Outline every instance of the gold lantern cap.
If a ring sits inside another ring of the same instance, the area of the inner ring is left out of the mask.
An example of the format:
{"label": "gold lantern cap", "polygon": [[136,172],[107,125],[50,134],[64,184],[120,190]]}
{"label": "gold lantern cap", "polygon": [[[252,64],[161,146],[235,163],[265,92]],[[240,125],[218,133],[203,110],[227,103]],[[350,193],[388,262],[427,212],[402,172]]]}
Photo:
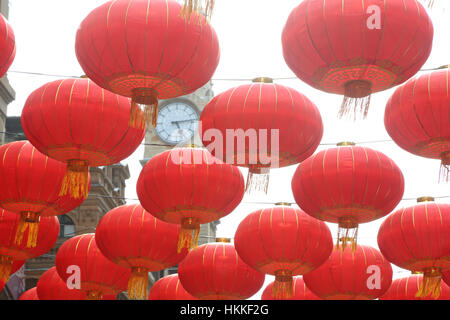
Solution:
{"label": "gold lantern cap", "polygon": [[425,197],[420,197],[417,199],[417,203],[430,202],[434,202],[435,200],[435,198],[433,197],[427,196],[423,196]]}
{"label": "gold lantern cap", "polygon": [[273,83],[273,79],[269,77],[257,77],[252,80],[253,83],[264,83],[269,84]]}
{"label": "gold lantern cap", "polygon": [[351,142],[345,141],[346,142],[341,142],[337,143],[338,148],[339,147],[344,146],[356,146],[356,143],[355,142]]}
{"label": "gold lantern cap", "polygon": [[278,202],[274,204],[276,205],[274,206],[291,206],[292,204],[293,203],[285,202]]}
{"label": "gold lantern cap", "polygon": [[220,237],[218,238],[216,238],[216,242],[221,243],[231,243],[231,239],[230,238]]}

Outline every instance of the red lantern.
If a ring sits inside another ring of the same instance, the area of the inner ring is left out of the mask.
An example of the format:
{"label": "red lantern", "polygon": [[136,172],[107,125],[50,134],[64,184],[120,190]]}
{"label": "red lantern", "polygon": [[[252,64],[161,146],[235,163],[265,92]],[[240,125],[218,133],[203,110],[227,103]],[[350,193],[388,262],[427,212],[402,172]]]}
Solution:
{"label": "red lantern", "polygon": [[238,226],[235,236],[235,247],[241,259],[254,269],[266,274],[276,275],[272,293],[277,299],[290,298],[293,292],[293,276],[306,274],[323,264],[332,252],[333,244],[332,237],[329,229],[325,223],[311,217],[299,209],[282,206],[259,210],[248,215]]}
{"label": "red lantern", "polygon": [[182,285],[190,294],[201,300],[244,300],[250,298],[262,288],[265,279],[265,275],[255,270],[244,263],[238,255],[233,245],[226,243],[208,243],[197,248],[191,251],[183,261],[179,264],[178,274]]}
{"label": "red lantern", "polygon": [[[430,300],[433,298],[417,298],[416,295],[421,285],[423,279],[423,275],[411,275],[411,276],[404,278],[394,280],[391,285],[388,291],[384,295],[379,298],[379,300]],[[445,284],[446,283],[441,282],[441,294],[438,300],[450,300],[450,287]]]}
{"label": "red lantern", "polygon": [[129,270],[115,264],[102,255],[96,244],[94,234],[86,234],[71,238],[62,244],[56,255],[55,264],[59,275],[63,281],[67,283],[68,278],[79,273],[81,286],[81,290],[87,293],[86,300],[100,300],[106,295],[116,295],[121,292],[126,290],[130,274]]}
{"label": "red lantern", "polygon": [[450,69],[446,69],[424,74],[412,79],[396,90],[389,100],[386,108],[384,121],[387,132],[398,145],[405,150],[416,155],[428,158],[437,159],[441,159],[442,167],[441,175],[444,179],[448,180],[450,166],[450,106],[449,83]]}
{"label": "red lantern", "polygon": [[26,291],[20,296],[18,300],[39,300],[39,298],[37,294],[37,290],[36,287],[34,287]]}
{"label": "red lantern", "polygon": [[142,299],[146,298],[148,283],[148,273],[163,270],[176,265],[187,255],[187,249],[177,254],[178,238],[180,233],[181,227],[177,225],[167,223],[156,218],[147,212],[139,205],[126,205],[114,209],[105,214],[98,224],[96,231],[96,242],[103,255],[115,263],[125,268],[131,269],[131,276],[128,285],[128,296],[132,299]]}
{"label": "red lantern", "polygon": [[393,273],[391,265],[389,263],[378,250],[368,246],[357,245],[355,252],[348,247],[345,250],[335,249],[327,261],[317,269],[303,276],[306,286],[315,294],[321,298],[327,300],[373,300],[383,295],[389,288],[391,284]]}
{"label": "red lantern", "polygon": [[153,285],[150,291],[148,300],[198,300],[186,291],[182,285],[177,274],[173,274],[175,275],[170,275],[160,279]]}
{"label": "red lantern", "polygon": [[244,195],[244,179],[238,168],[224,163],[211,155],[208,151],[198,148],[177,148],[162,153],[154,157],[144,166],[137,183],[137,194],[142,205],[146,210],[157,218],[169,223],[180,224],[182,228],[179,240],[178,252],[184,247],[191,248],[196,246],[198,241],[200,225],[218,220],[232,212],[241,201]]}
{"label": "red lantern", "polygon": [[117,0],[109,1],[92,11],[84,20],[79,27],[76,38],[76,53],[78,60],[86,75],[103,88],[123,96],[131,97],[133,102],[131,121],[137,117],[137,104],[143,104],[153,108],[153,125],[156,127],[158,99],[166,99],[178,97],[194,92],[209,81],[217,68],[220,56],[218,39],[214,30],[202,14],[194,11],[187,18],[181,5],[175,1],[158,0],[149,2],[148,0]]}
{"label": "red lantern", "polygon": [[270,78],[257,78],[252,85],[245,85],[233,88],[215,97],[205,108],[201,115],[201,135],[203,143],[214,156],[227,163],[249,168],[249,176],[247,180],[247,190],[258,189],[267,192],[270,168],[279,168],[297,164],[312,155],[317,148],[322,138],[323,132],[323,126],[320,113],[315,105],[305,96],[293,89],[273,83]]}
{"label": "red lantern", "polygon": [[20,216],[20,220],[15,237],[15,243],[20,244],[24,236],[25,231],[29,228],[27,243],[27,247],[35,247],[37,241],[39,221],[41,217],[60,215],[68,212],[80,206],[85,198],[75,199],[65,196],[60,196],[59,192],[65,174],[66,168],[65,164],[47,157],[34,148],[28,141],[19,141],[0,146],[0,181],[4,181],[0,185],[0,206],[6,210],[14,212]]}
{"label": "red lantern", "polygon": [[358,225],[376,220],[390,213],[398,204],[402,198],[404,190],[404,180],[402,172],[392,160],[382,153],[369,148],[354,146],[349,143],[342,143],[339,147],[322,151],[300,164],[292,180],[292,188],[295,199],[299,206],[308,214],[318,219],[339,224],[337,247],[341,242],[344,249],[349,240],[356,249]]}
{"label": "red lantern", "polygon": [[[379,230],[378,237],[378,244],[381,251],[386,258],[394,264],[404,269],[417,272],[423,272],[424,276],[423,281],[416,296],[422,298],[432,295],[433,298],[438,298],[440,294],[442,272],[450,269],[450,218],[450,205],[431,202],[424,202],[412,207],[405,208],[397,210],[384,221]],[[419,202],[430,201],[434,200],[428,197],[418,199]]]}
{"label": "red lantern", "polygon": [[371,94],[397,86],[410,78],[419,71],[430,55],[434,33],[432,22],[423,6],[415,0],[392,0],[388,1],[370,0],[365,1],[355,0],[329,0],[325,1],[304,1],[292,11],[284,28],[282,38],[284,58],[291,70],[303,81],[315,88],[327,92],[345,96],[340,113],[340,117],[349,112],[353,104],[355,115],[357,109],[367,115]]}
{"label": "red lantern", "polygon": [[[19,270],[24,264],[26,262],[23,260],[19,261],[15,260],[14,259],[11,266],[11,270],[9,276],[8,274],[8,279],[2,279],[0,276],[0,291],[3,290],[4,287],[9,279],[9,277]],[[0,271],[3,272],[5,271]]]}
{"label": "red lantern", "polygon": [[13,62],[15,57],[16,51],[15,38],[14,33],[12,28],[5,17],[1,13],[0,15],[0,73],[0,77],[4,76]]}
{"label": "red lantern", "polygon": [[[302,277],[294,277],[293,284],[293,292],[292,297],[281,299],[284,300],[323,300],[311,292],[306,286],[304,282]],[[266,288],[262,294],[261,300],[280,300],[276,297],[272,294],[274,283],[272,281]]]}
{"label": "red lantern", "polygon": [[68,79],[54,81],[46,84],[33,92],[28,98],[22,112],[21,121],[24,132],[31,143],[41,152],[54,159],[67,163],[67,172],[62,185],[60,195],[69,195],[74,198],[86,198],[89,190],[88,171],[88,166],[104,166],[117,163],[131,155],[141,143],[145,135],[145,125],[130,127],[129,121],[131,104],[128,99],[104,90],[88,79]]}

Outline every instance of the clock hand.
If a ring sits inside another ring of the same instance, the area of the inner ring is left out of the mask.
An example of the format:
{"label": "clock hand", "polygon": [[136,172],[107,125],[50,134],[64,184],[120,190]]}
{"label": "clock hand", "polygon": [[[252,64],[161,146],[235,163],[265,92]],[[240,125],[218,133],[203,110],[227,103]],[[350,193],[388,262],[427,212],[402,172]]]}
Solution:
{"label": "clock hand", "polygon": [[186,122],[191,122],[196,120],[198,119],[193,118],[195,119],[182,120],[176,121],[172,121],[172,124]]}

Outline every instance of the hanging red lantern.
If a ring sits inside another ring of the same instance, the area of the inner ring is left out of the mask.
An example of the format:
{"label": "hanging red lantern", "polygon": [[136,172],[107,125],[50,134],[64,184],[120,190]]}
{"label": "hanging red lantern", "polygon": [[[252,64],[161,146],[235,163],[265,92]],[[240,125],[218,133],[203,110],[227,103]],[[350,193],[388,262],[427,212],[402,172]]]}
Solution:
{"label": "hanging red lantern", "polygon": [[423,6],[415,0],[392,0],[388,1],[370,0],[365,1],[355,0],[330,0],[326,1],[304,1],[292,11],[284,28],[282,38],[284,58],[287,64],[300,79],[315,88],[330,93],[344,95],[340,116],[350,113],[352,106],[356,117],[357,110],[367,116],[370,100],[370,95],[399,85],[417,73],[427,60],[431,52],[434,32],[432,22]]}
{"label": "hanging red lantern", "polygon": [[269,178],[269,169],[274,168],[279,168],[297,164],[312,155],[319,145],[323,134],[323,126],[320,113],[315,105],[306,97],[295,90],[288,87],[272,83],[272,78],[256,78],[253,84],[236,87],[216,96],[204,109],[201,115],[201,137],[204,145],[214,156],[227,163],[249,168],[249,175],[247,181],[247,190],[258,189],[267,193]]}
{"label": "hanging red lantern", "polygon": [[393,271],[391,265],[378,250],[368,246],[357,245],[355,252],[348,247],[343,250],[335,248],[327,261],[318,268],[311,272],[303,276],[306,286],[315,294],[321,298],[327,300],[373,300],[383,295],[389,288],[392,282]]}
{"label": "hanging red lantern", "polygon": [[[218,39],[214,30],[191,0],[184,9],[178,2],[171,0],[157,0],[153,1],[143,0],[116,0],[109,1],[92,11],[84,20],[79,27],[76,38],[76,53],[78,60],[86,75],[101,87],[120,95],[132,98],[131,122],[140,117],[137,104],[147,105],[147,119],[152,108],[153,110],[152,122],[156,127],[158,99],[167,99],[182,96],[193,92],[206,84],[210,80],[218,65],[220,56]],[[190,12],[188,18],[185,14],[186,10]]]}
{"label": "hanging red lantern", "polygon": [[4,76],[13,62],[15,57],[16,52],[15,37],[13,30],[6,18],[1,14],[0,15],[0,77]]}
{"label": "hanging red lantern", "polygon": [[186,291],[182,285],[179,279],[178,274],[173,274],[175,275],[170,275],[160,279],[153,285],[150,291],[148,300],[198,300]]}
{"label": "hanging red lantern", "polygon": [[324,222],[313,218],[298,209],[285,206],[280,206],[272,208],[262,209],[249,214],[239,225],[235,234],[235,246],[240,258],[246,263],[257,271],[276,276],[272,294],[278,299],[290,298],[293,293],[293,276],[306,274],[323,264],[330,255],[333,248],[333,242],[330,230]]}
{"label": "hanging red lantern", "polygon": [[[283,300],[323,300],[317,296],[309,290],[304,282],[302,277],[294,277],[293,284],[293,293],[291,297],[282,299]],[[273,295],[273,290],[274,282],[271,282],[262,293],[261,300],[281,300]]]}
{"label": "hanging red lantern", "polygon": [[[9,277],[19,270],[24,264],[26,262],[23,260],[19,261],[15,260],[13,260],[11,267],[10,273],[7,280],[0,277],[0,291],[3,290],[4,287],[9,279]],[[0,271],[3,272],[5,271]],[[1,248],[0,250],[1,252]],[[0,259],[1,261],[1,257]]]}
{"label": "hanging red lantern", "polygon": [[95,239],[94,234],[84,234],[70,239],[63,243],[59,249],[56,255],[55,263],[57,271],[62,280],[67,283],[68,280],[77,270],[72,267],[76,266],[78,268],[80,279],[81,290],[85,292],[87,300],[100,300],[106,295],[116,295],[121,292],[126,290],[130,274],[129,270],[113,263],[105,257],[98,248]]}
{"label": "hanging red lantern", "polygon": [[244,179],[238,168],[224,163],[211,155],[207,150],[199,148],[176,148],[160,154],[151,159],[144,167],[137,182],[137,194],[144,209],[159,219],[174,224],[181,224],[181,232],[178,245],[178,253],[184,246],[189,249],[196,247],[199,235],[200,225],[218,220],[232,212],[240,203],[244,195]]}
{"label": "hanging red lantern", "polygon": [[88,79],[64,79],[48,83],[36,90],[28,97],[22,112],[21,121],[24,132],[29,141],[42,153],[56,160],[67,163],[67,172],[61,187],[60,196],[69,195],[75,199],[87,197],[89,188],[88,166],[105,166],[117,163],[131,155],[141,143],[145,135],[145,123],[130,127],[129,121],[131,105],[129,99],[104,90]]}
{"label": "hanging red lantern", "polygon": [[411,207],[400,209],[391,214],[383,223],[379,229],[378,238],[378,244],[381,251],[388,260],[401,268],[416,272],[423,272],[424,276],[423,281],[416,295],[419,298],[429,297],[438,298],[440,294],[442,272],[450,270],[450,218],[450,205],[431,202],[435,199],[428,197],[418,198],[419,204]]}
{"label": "hanging red lantern", "polygon": [[[431,300],[434,299],[429,297],[421,298],[417,298],[416,295],[419,290],[421,284],[423,279],[423,275],[411,275],[411,276],[394,280],[391,285],[388,291],[384,295],[379,298],[379,300]],[[441,282],[441,292],[440,297],[436,300],[450,300],[450,287],[443,282]]]}
{"label": "hanging red lantern", "polygon": [[441,160],[441,177],[448,181],[450,169],[450,120],[448,116],[450,113],[450,106],[449,83],[450,69],[436,71],[418,76],[397,89],[389,100],[386,107],[384,120],[386,129],[391,138],[403,149],[418,156]]}
{"label": "hanging red lantern", "polygon": [[342,241],[342,248],[346,247],[348,240],[352,243],[353,249],[356,249],[358,226],[359,224],[373,221],[389,214],[398,204],[401,200],[404,192],[404,180],[402,172],[392,160],[382,153],[369,148],[356,146],[352,143],[340,143],[339,147],[321,151],[300,164],[292,180],[292,189],[297,204],[308,214],[318,219],[339,224],[337,247]]}
{"label": "hanging red lantern", "polygon": [[188,250],[184,250],[178,253],[178,239],[181,229],[180,225],[170,224],[156,218],[144,210],[141,205],[125,205],[114,209],[105,214],[98,224],[96,231],[96,243],[103,255],[115,263],[125,268],[131,269],[131,274],[128,286],[128,296],[132,299],[146,299],[148,284],[148,273],[159,271],[175,266],[186,256]]}
{"label": "hanging red lantern", "polygon": [[36,287],[34,287],[26,291],[20,296],[18,300],[39,300],[39,298],[37,294],[37,290]]}
{"label": "hanging red lantern", "polygon": [[[237,253],[233,245],[229,243],[209,243],[192,250],[180,264],[178,270],[179,279],[184,288],[192,295],[201,300],[244,300],[250,298],[262,288],[265,279],[265,275],[255,270],[243,262]],[[223,239],[219,241],[230,241],[227,239]]]}

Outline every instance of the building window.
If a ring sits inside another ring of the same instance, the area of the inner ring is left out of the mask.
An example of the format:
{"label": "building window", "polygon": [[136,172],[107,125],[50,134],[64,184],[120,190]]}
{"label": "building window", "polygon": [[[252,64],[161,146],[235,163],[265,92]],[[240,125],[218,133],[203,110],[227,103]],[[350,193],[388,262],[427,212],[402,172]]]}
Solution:
{"label": "building window", "polygon": [[62,238],[70,238],[74,236],[75,236],[75,227],[74,223],[72,219],[66,215],[60,215],[58,217],[60,225],[60,230],[59,237]]}

